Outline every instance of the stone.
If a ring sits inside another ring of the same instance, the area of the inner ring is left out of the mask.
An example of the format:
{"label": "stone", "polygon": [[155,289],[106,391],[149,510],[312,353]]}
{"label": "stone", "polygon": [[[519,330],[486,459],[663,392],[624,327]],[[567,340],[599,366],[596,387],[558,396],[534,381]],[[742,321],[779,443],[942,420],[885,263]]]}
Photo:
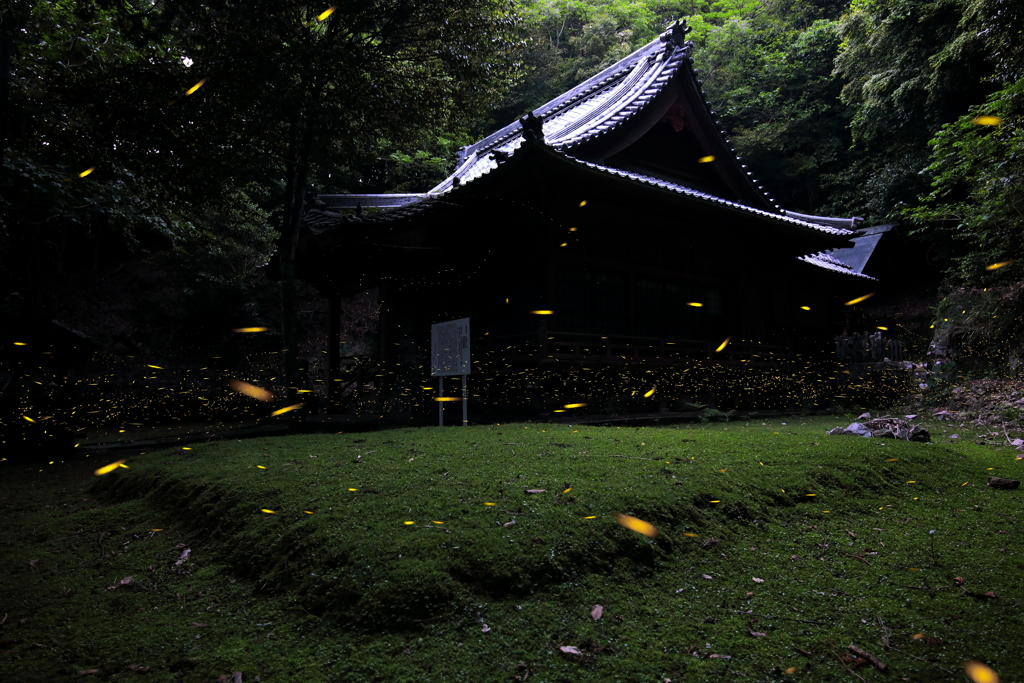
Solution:
{"label": "stone", "polygon": [[870,438],[888,438],[921,442],[930,442],[930,435],[926,428],[919,425],[911,425],[904,420],[893,418],[880,418],[864,423],[855,422],[844,428],[838,427],[828,431],[826,435],[845,435],[860,436]]}

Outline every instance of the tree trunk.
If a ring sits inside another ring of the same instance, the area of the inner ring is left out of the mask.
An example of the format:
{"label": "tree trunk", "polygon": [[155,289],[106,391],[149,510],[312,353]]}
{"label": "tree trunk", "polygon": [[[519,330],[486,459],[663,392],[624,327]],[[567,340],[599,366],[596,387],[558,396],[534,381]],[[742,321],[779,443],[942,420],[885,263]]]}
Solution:
{"label": "tree trunk", "polygon": [[[286,165],[286,194],[280,247],[281,251],[280,267],[281,289],[283,375],[288,385],[286,405],[298,404],[299,373],[298,356],[297,301],[298,297],[295,264],[300,222],[303,210],[305,190],[309,172],[309,162],[313,122],[300,111],[293,118],[289,128],[289,147]],[[299,418],[301,414],[297,410],[294,417]]]}

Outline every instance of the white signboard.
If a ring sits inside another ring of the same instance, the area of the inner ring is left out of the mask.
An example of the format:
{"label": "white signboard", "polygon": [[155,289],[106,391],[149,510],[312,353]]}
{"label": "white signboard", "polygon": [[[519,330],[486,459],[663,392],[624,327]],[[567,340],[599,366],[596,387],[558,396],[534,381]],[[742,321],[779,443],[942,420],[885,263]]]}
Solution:
{"label": "white signboard", "polygon": [[471,373],[470,353],[469,318],[455,320],[431,325],[431,344],[432,376],[449,376],[466,375]]}

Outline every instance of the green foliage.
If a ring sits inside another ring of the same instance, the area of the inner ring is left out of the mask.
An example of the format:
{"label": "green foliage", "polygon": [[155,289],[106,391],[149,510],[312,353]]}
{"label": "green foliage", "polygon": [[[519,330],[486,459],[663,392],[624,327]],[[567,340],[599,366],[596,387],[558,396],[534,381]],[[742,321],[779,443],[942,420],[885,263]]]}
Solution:
{"label": "green foliage", "polygon": [[414,152],[408,153],[397,150],[393,151],[374,168],[378,178],[390,191],[401,192],[426,192],[446,178],[455,168],[458,150],[472,142],[468,135],[462,134],[453,136],[438,136],[428,140]]}
{"label": "green foliage", "polygon": [[928,163],[927,141],[946,123],[965,113],[970,104],[982,101],[992,88],[983,79],[993,71],[976,31],[963,26],[964,0],[855,0],[837,26],[842,42],[836,61],[836,74],[843,78],[842,100],[854,110],[850,128],[857,151],[848,168],[835,175],[834,184],[839,190],[839,201],[832,204],[876,221],[891,219],[901,207],[914,204],[916,197],[927,190],[928,176],[920,172]]}
{"label": "green foliage", "polygon": [[[2,472],[10,518],[0,531],[5,550],[4,587],[18,591],[8,619],[20,624],[3,672],[12,680],[33,680],[53,672],[98,669],[114,681],[143,675],[204,682],[240,670],[246,680],[391,680],[496,681],[518,676],[554,681],[720,680],[726,670],[735,678],[785,680],[788,667],[798,667],[800,681],[836,681],[848,675],[840,656],[850,641],[877,655],[870,644],[886,633],[888,673],[858,666],[865,681],[942,679],[969,658],[984,661],[1006,679],[1020,678],[1017,558],[1000,531],[1015,524],[1018,497],[984,486],[986,475],[1020,478],[1005,452],[974,444],[973,434],[938,421],[928,425],[937,444],[823,435],[854,418],[840,417],[655,429],[574,427],[542,424],[420,429],[209,443],[131,458],[127,468],[97,479],[93,459]],[[660,537],[651,540],[614,523],[615,512],[631,513],[658,526]]]}
{"label": "green foliage", "polygon": [[950,292],[940,303],[936,311],[935,334],[932,346],[933,351],[938,357],[955,359],[957,371],[983,375],[987,373],[1004,376],[1020,374],[1021,350],[1024,346],[1024,283],[1012,282],[1007,284],[982,289],[963,287]]}
{"label": "green foliage", "polygon": [[706,62],[706,87],[715,106],[720,108],[736,149],[786,208],[814,213],[828,200],[834,189],[832,180],[850,164],[848,123],[853,113],[837,99],[842,83],[831,72],[839,43],[834,21],[819,19],[802,29],[790,27],[779,18],[778,25],[765,31],[739,30],[740,22],[732,22],[709,37],[711,55],[698,58],[698,65]]}
{"label": "green foliage", "polygon": [[[1024,174],[1024,79],[1010,84],[990,97],[985,104],[972,107],[970,112],[943,128],[932,141],[932,164],[927,168],[933,179],[932,192],[922,197],[920,205],[906,210],[903,215],[918,226],[920,232],[935,240],[947,243],[954,256],[949,272],[949,282],[955,286],[992,286],[1021,280],[1021,261],[1024,256],[1024,224],[1019,187]],[[997,125],[979,125],[976,121],[979,116],[997,117]],[[1009,265],[988,269],[1001,262]]]}
{"label": "green foliage", "polygon": [[[964,3],[960,0],[855,0],[839,25],[842,46],[835,68],[847,81],[843,89],[843,100],[857,108],[851,128],[857,141],[869,141],[883,138],[887,144],[918,145],[933,131],[964,109],[964,99],[979,94],[980,79],[990,72],[980,52],[980,40],[969,41],[962,33],[961,21]],[[959,47],[952,53],[947,47],[955,42]]]}

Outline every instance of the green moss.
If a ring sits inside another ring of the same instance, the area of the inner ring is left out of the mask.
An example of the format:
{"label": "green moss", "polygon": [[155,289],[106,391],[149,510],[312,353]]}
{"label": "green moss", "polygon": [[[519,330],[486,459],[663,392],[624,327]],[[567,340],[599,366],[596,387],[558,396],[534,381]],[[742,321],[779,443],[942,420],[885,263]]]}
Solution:
{"label": "green moss", "polygon": [[[837,680],[848,666],[867,681],[885,678],[872,667],[842,661],[852,641],[910,680],[952,680],[966,658],[985,661],[1009,681],[1022,675],[1019,573],[1024,551],[1018,539],[1019,492],[986,488],[987,474],[1021,478],[1013,452],[946,440],[936,424],[937,445],[823,435],[849,418],[805,419],[668,428],[594,428],[536,424],[442,429],[410,429],[355,435],[308,436],[219,443],[144,455],[104,478],[90,475],[100,463],[81,462],[5,472],[8,522],[1,532],[6,551],[3,680],[85,680],[78,670],[99,669],[106,681],[141,679],[133,664],[151,668],[147,680],[209,681],[236,670],[265,681],[485,681],[489,680],[658,681],[667,679]],[[615,524],[620,511],[659,527],[653,540]],[[589,615],[596,603],[605,609],[599,621]]]}

